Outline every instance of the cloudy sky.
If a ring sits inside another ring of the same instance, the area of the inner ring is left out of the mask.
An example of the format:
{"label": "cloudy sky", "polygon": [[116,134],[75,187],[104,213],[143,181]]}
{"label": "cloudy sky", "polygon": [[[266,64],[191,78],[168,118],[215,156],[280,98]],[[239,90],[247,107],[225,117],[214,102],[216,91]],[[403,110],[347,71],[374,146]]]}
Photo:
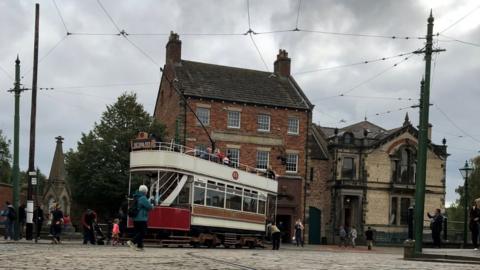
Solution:
{"label": "cloudy sky", "polygon": [[[136,92],[140,101],[152,114],[161,73],[159,69],[165,59],[165,45],[171,30],[179,33],[183,43],[182,59],[254,69],[272,71],[278,48],[287,49],[292,60],[292,74],[315,106],[314,121],[322,125],[340,127],[366,119],[388,129],[400,126],[407,111],[414,125],[418,123],[418,110],[409,108],[419,96],[419,84],[424,72],[424,62],[421,55],[392,56],[411,52],[424,46],[427,18],[431,8],[435,19],[434,33],[441,32],[435,39],[435,46],[448,50],[434,56],[431,97],[430,121],[433,125],[433,141],[439,144],[446,137],[450,155],[447,167],[447,203],[458,198],[453,189],[463,182],[458,171],[465,161],[477,155],[480,148],[479,102],[480,46],[480,8],[477,0],[343,1],[334,0],[250,1],[248,10],[247,0],[133,1],[101,0],[101,6],[97,0],[45,0],[41,0],[39,86],[52,89],[38,92],[36,165],[45,173],[49,173],[57,134],[65,137],[64,149],[75,148],[82,132],[88,132],[98,120],[106,105],[113,103],[123,91]],[[33,57],[34,1],[23,0],[0,0],[0,127],[9,138],[13,137],[14,96],[6,91],[13,86],[14,60],[18,53],[21,60],[24,87],[31,88]],[[28,144],[31,92],[23,92],[21,99],[21,117],[20,166],[24,171],[28,166]],[[260,34],[252,35],[258,51],[249,35],[243,35],[249,28]],[[365,64],[349,65],[385,57],[388,59]],[[129,34],[127,38],[116,35],[120,29]],[[276,32],[296,28],[307,31]],[[324,32],[364,35],[329,34]],[[115,25],[104,12],[105,8]]]}

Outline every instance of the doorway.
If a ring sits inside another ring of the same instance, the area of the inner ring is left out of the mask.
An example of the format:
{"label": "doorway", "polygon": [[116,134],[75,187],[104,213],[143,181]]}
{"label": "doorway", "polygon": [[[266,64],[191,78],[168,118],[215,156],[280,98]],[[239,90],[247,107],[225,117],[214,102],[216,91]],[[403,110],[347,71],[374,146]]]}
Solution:
{"label": "doorway", "polygon": [[317,208],[313,207],[309,207],[309,233],[308,237],[309,241],[309,244],[320,244],[321,242],[321,210]]}

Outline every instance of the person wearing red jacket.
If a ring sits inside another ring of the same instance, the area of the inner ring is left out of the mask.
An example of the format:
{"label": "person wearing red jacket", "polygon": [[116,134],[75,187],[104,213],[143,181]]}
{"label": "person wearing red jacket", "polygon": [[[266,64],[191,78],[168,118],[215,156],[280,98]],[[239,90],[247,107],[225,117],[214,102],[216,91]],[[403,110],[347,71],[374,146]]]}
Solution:
{"label": "person wearing red jacket", "polygon": [[89,242],[93,245],[97,244],[96,243],[94,231],[94,222],[95,224],[97,219],[97,215],[94,210],[88,209],[83,213],[81,220],[84,234],[84,237],[83,244],[87,244]]}

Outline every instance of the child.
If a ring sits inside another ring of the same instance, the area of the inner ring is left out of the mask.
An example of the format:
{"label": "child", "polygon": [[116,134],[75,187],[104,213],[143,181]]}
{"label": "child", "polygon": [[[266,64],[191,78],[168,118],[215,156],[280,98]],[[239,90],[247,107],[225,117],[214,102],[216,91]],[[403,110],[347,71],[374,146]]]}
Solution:
{"label": "child", "polygon": [[120,232],[119,225],[119,219],[117,218],[115,218],[113,222],[112,237],[112,245],[114,245],[114,246],[119,244],[119,236]]}

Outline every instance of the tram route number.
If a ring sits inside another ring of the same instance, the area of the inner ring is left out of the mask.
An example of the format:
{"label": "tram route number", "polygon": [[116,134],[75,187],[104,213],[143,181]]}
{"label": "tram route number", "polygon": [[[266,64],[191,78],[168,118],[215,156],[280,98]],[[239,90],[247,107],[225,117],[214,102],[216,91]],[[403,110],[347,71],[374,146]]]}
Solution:
{"label": "tram route number", "polygon": [[239,175],[238,171],[233,171],[232,173],[232,177],[234,180],[238,180],[239,176]]}

